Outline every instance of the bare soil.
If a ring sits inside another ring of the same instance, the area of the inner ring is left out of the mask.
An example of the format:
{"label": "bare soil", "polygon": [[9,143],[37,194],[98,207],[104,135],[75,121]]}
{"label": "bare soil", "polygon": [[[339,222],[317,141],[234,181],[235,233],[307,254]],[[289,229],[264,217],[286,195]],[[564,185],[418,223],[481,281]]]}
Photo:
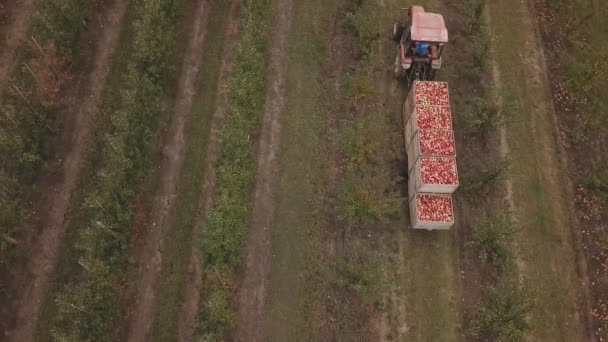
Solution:
{"label": "bare soil", "polygon": [[0,32],[2,32],[2,36],[0,39],[0,87],[3,87],[9,75],[15,66],[17,49],[26,35],[29,29],[31,19],[35,10],[37,4],[37,0],[9,0],[4,3],[0,4]]}
{"label": "bare soil", "polygon": [[59,252],[67,227],[66,216],[69,207],[71,195],[77,184],[93,128],[106,78],[109,72],[112,56],[118,43],[123,20],[127,6],[127,1],[117,0],[106,8],[100,8],[85,36],[97,42],[92,46],[92,54],[85,57],[82,77],[78,77],[67,92],[64,108],[61,112],[56,124],[61,129],[53,144],[54,149],[47,168],[37,183],[38,192],[33,199],[32,220],[30,226],[24,231],[22,256],[17,262],[9,288],[13,300],[8,311],[4,310],[0,313],[1,317],[10,316],[14,321],[11,332],[4,333],[12,341],[32,341],[37,322],[41,304],[46,293],[50,276],[56,265]]}
{"label": "bare soil", "polygon": [[238,36],[239,26],[240,2],[235,0],[231,2],[228,20],[225,29],[223,53],[219,76],[217,83],[217,92],[216,107],[211,120],[211,125],[206,154],[205,174],[202,186],[198,211],[193,224],[192,241],[195,241],[192,248],[188,268],[188,281],[185,289],[184,300],[177,327],[178,341],[190,341],[194,333],[197,315],[200,311],[200,300],[203,281],[203,272],[198,241],[202,238],[200,234],[200,228],[206,219],[209,211],[212,206],[216,183],[215,165],[219,152],[219,145],[217,137],[217,131],[226,116],[228,105],[228,84],[231,74],[235,48]]}
{"label": "bare soil", "polygon": [[191,1],[192,8],[187,13],[184,35],[187,39],[187,45],[183,54],[180,72],[177,82],[177,91],[168,129],[164,134],[162,155],[158,175],[155,180],[157,185],[154,191],[149,218],[149,226],[142,234],[139,245],[135,246],[134,254],[138,264],[137,279],[132,287],[135,292],[132,307],[127,309],[127,315],[124,322],[119,323],[119,335],[125,335],[129,341],[150,341],[151,336],[158,279],[161,271],[164,241],[172,227],[172,220],[180,172],[183,165],[185,153],[185,126],[192,107],[194,95],[197,89],[199,72],[202,61],[202,49],[206,34],[209,10],[209,1]]}
{"label": "bare soil", "polygon": [[256,179],[254,187],[253,206],[247,233],[245,257],[240,285],[236,299],[238,310],[238,321],[233,337],[237,341],[262,341],[264,336],[263,327],[264,320],[263,313],[268,277],[271,265],[271,232],[274,206],[273,195],[274,186],[278,173],[278,154],[280,147],[281,117],[286,105],[286,84],[288,45],[288,37],[292,21],[293,9],[293,0],[273,1],[273,14],[276,19],[272,30],[269,60],[266,68],[267,80],[267,90],[265,100],[265,111],[263,117],[257,154]]}

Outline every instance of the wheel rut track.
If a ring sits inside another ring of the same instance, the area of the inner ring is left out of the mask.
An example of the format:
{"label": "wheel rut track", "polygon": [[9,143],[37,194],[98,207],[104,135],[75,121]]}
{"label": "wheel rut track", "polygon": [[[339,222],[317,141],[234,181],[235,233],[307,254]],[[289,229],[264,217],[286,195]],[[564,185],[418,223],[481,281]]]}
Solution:
{"label": "wheel rut track", "polygon": [[0,48],[0,87],[4,87],[7,78],[15,66],[16,58],[16,51],[29,29],[30,23],[37,4],[37,0],[9,0],[4,6],[10,10],[8,15],[10,22],[6,25]]}
{"label": "wheel rut track", "polygon": [[135,290],[134,307],[134,314],[126,318],[124,333],[129,341],[151,341],[152,326],[154,318],[154,310],[156,299],[156,289],[162,266],[162,254],[165,239],[172,227],[172,219],[178,187],[179,176],[184,162],[186,145],[185,138],[185,126],[193,104],[194,94],[196,93],[202,59],[203,47],[207,31],[209,10],[209,0],[193,1],[193,10],[188,14],[186,24],[188,35],[188,41],[183,56],[171,118],[164,140],[160,170],[156,179],[157,186],[154,192],[150,217],[150,224],[142,241],[142,247],[134,253],[138,264],[138,276],[136,281],[133,285]]}
{"label": "wheel rut track", "polygon": [[[95,45],[96,54],[91,61],[90,73],[82,77],[82,87],[75,87],[75,94],[69,95],[66,110],[62,112],[59,121],[72,121],[69,129],[64,130],[57,140],[64,146],[55,153],[54,159],[49,162],[49,168],[39,181],[37,188],[40,195],[34,200],[33,211],[34,215],[31,225],[25,232],[24,246],[25,256],[17,263],[17,269],[21,269],[12,280],[9,288],[13,299],[11,306],[14,323],[13,330],[5,335],[10,341],[32,341],[40,310],[49,284],[49,280],[58,260],[59,251],[66,232],[67,218],[71,195],[77,185],[97,113],[106,79],[110,70],[111,58],[118,44],[123,20],[127,9],[127,0],[115,0],[104,13],[101,18],[99,39]],[[0,78],[4,75],[0,69]],[[34,2],[27,0],[24,4]]]}
{"label": "wheel rut track", "polygon": [[231,2],[229,15],[225,30],[225,39],[219,76],[217,83],[216,107],[211,120],[211,128],[206,152],[207,158],[205,169],[205,174],[202,186],[198,211],[193,226],[192,237],[193,245],[188,263],[188,280],[184,293],[184,301],[179,318],[177,331],[178,341],[188,341],[192,340],[195,328],[197,316],[200,310],[200,300],[203,283],[203,272],[199,246],[196,242],[200,241],[200,227],[205,221],[213,202],[213,197],[216,185],[216,175],[214,166],[217,160],[219,152],[219,146],[217,132],[227,114],[228,102],[228,84],[232,71],[232,66],[239,28],[240,0],[235,0]]}
{"label": "wheel rut track", "polygon": [[272,31],[269,61],[265,71],[268,76],[265,103],[265,108],[257,151],[256,179],[254,187],[252,212],[249,220],[242,277],[236,298],[238,307],[238,320],[233,336],[233,340],[240,341],[261,341],[264,337],[263,325],[264,321],[263,313],[271,261],[271,228],[273,216],[273,197],[274,184],[278,174],[278,153],[280,148],[281,116],[286,107],[286,79],[288,60],[288,37],[291,26],[294,4],[294,0],[275,0],[273,4],[274,26]]}

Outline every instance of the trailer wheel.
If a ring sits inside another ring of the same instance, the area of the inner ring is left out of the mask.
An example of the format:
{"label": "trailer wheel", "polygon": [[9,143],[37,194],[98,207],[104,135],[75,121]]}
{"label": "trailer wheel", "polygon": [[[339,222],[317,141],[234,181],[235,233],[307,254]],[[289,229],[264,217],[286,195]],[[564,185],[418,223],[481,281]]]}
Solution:
{"label": "trailer wheel", "polygon": [[398,49],[397,52],[394,65],[394,75],[396,79],[400,80],[404,78],[405,74],[404,70],[403,69],[400,64],[400,60],[399,51]]}

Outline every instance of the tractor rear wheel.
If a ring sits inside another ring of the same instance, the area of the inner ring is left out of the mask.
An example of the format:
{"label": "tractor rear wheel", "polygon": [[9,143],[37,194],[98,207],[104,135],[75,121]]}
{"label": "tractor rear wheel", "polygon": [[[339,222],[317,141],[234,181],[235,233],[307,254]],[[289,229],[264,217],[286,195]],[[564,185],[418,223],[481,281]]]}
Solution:
{"label": "tractor rear wheel", "polygon": [[400,23],[396,22],[393,25],[393,39],[395,42],[399,42],[401,39],[402,33],[403,35],[404,28]]}

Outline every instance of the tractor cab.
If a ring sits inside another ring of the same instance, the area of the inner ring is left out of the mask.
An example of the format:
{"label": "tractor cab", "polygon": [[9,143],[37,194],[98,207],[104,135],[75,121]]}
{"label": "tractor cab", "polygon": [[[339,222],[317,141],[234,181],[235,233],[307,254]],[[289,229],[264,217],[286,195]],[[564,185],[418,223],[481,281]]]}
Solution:
{"label": "tractor cab", "polygon": [[405,78],[411,83],[414,79],[431,80],[434,78],[435,71],[441,68],[442,61],[441,57],[444,45],[448,42],[448,33],[442,15],[435,13],[425,12],[424,8],[420,6],[411,6],[408,11],[407,23],[396,22],[393,27],[393,38],[397,44],[397,48],[395,62],[395,73],[398,78]]}

